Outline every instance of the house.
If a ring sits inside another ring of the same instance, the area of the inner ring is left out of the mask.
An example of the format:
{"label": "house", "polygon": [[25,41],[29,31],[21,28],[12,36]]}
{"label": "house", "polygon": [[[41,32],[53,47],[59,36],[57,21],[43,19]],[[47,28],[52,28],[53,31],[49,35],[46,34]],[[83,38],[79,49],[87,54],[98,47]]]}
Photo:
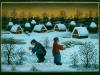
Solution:
{"label": "house", "polygon": [[33,29],[36,24],[36,22],[37,21],[33,20],[31,22],[31,29]]}
{"label": "house", "polygon": [[25,25],[24,30],[25,33],[27,31],[30,32],[32,31],[31,26],[29,22],[28,21]]}
{"label": "house", "polygon": [[46,32],[47,30],[47,29],[44,25],[40,24],[41,25],[35,25],[34,29],[32,30],[35,32]]}
{"label": "house", "polygon": [[21,26],[16,24],[17,25],[13,25],[10,31],[15,34],[22,34],[23,30],[22,30]]}
{"label": "house", "polygon": [[9,22],[7,27],[7,31],[8,29],[10,31],[13,25],[13,22]]}
{"label": "house", "polygon": [[61,23],[57,24],[54,26],[54,30],[57,31],[66,31],[66,26],[63,24],[59,24]]}
{"label": "house", "polygon": [[76,26],[76,25],[75,21],[72,21],[70,22],[69,31],[73,31],[73,30]]}
{"label": "house", "polygon": [[91,22],[91,23],[89,27],[89,31],[93,33],[96,33],[98,29],[98,28],[96,24],[97,23]]}
{"label": "house", "polygon": [[79,38],[77,39],[84,38],[88,38],[89,34],[87,28],[85,27],[75,27],[73,31],[72,32],[71,37],[74,38]]}
{"label": "house", "polygon": [[53,27],[51,22],[47,22],[46,25],[45,25],[48,30],[51,30]]}

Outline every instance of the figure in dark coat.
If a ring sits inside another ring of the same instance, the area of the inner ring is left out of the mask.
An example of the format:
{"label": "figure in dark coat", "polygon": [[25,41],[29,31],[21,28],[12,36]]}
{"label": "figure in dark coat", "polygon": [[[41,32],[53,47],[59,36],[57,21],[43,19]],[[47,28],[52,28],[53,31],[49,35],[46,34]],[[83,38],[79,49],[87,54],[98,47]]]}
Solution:
{"label": "figure in dark coat", "polygon": [[42,44],[33,39],[31,42],[32,45],[34,45],[34,47],[29,47],[29,50],[32,50],[32,53],[35,53],[36,51],[36,55],[38,59],[37,63],[38,62],[39,63],[44,61],[45,60],[44,56],[46,55],[46,51]]}
{"label": "figure in dark coat", "polygon": [[54,63],[57,65],[62,65],[61,60],[60,50],[65,50],[67,48],[65,47],[64,47],[58,44],[59,40],[58,37],[55,37],[54,39],[53,48],[52,52],[54,57]]}

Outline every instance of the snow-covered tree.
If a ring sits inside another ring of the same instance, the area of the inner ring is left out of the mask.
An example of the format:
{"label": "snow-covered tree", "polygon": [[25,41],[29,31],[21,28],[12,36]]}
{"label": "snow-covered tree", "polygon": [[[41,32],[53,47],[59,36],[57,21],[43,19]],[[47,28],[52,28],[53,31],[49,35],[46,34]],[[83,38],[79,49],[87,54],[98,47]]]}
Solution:
{"label": "snow-covered tree", "polygon": [[18,65],[22,65],[24,60],[26,59],[24,56],[26,52],[25,51],[22,47],[16,50],[17,55],[16,58],[17,56],[17,61],[14,62]]}
{"label": "snow-covered tree", "polygon": [[49,47],[49,42],[50,44],[48,37],[46,37],[43,42],[43,43],[46,49],[47,48]]}
{"label": "snow-covered tree", "polygon": [[77,65],[78,61],[78,55],[75,51],[71,56],[70,54],[70,57],[72,61],[71,62],[73,67],[76,67],[78,64]]}
{"label": "snow-covered tree", "polygon": [[2,45],[3,57],[4,62],[7,62],[7,64],[12,64],[12,60],[15,59],[16,53],[14,52],[15,50],[15,42],[13,38],[14,37],[10,37],[7,41],[7,39],[4,39],[4,44]]}
{"label": "snow-covered tree", "polygon": [[14,71],[16,70],[16,66],[15,65],[11,65],[11,70]]}
{"label": "snow-covered tree", "polygon": [[97,61],[96,57],[97,55],[97,50],[93,48],[95,48],[96,47],[92,44],[91,40],[90,42],[85,42],[84,45],[83,45],[80,47],[78,48],[81,50],[78,51],[80,55],[81,60],[85,68],[86,66],[88,68],[91,64],[95,64],[97,63],[93,63]]}

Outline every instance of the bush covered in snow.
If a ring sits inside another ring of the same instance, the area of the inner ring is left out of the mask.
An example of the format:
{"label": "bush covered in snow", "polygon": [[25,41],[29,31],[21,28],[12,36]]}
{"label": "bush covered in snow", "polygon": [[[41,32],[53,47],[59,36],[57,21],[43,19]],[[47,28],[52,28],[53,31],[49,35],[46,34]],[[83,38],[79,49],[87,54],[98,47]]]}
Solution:
{"label": "bush covered in snow", "polygon": [[73,67],[77,67],[78,65],[78,55],[75,51],[71,56],[70,54],[70,57],[72,61],[71,62]]}
{"label": "bush covered in snow", "polygon": [[49,42],[50,44],[48,37],[44,38],[44,39],[43,43],[46,49],[47,48],[49,47]]}
{"label": "bush covered in snow", "polygon": [[81,50],[78,51],[80,55],[82,63],[84,66],[85,67],[87,68],[97,64],[97,50],[93,48],[95,48],[96,47],[92,44],[91,40],[90,42],[85,42],[85,44],[78,48]]}

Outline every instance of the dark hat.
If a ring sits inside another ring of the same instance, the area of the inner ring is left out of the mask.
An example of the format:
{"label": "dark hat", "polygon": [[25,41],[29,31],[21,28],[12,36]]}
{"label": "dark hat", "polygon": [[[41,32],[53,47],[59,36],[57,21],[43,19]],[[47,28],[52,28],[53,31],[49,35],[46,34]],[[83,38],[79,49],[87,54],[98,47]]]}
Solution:
{"label": "dark hat", "polygon": [[54,43],[55,42],[60,39],[57,37],[55,37],[54,39]]}

